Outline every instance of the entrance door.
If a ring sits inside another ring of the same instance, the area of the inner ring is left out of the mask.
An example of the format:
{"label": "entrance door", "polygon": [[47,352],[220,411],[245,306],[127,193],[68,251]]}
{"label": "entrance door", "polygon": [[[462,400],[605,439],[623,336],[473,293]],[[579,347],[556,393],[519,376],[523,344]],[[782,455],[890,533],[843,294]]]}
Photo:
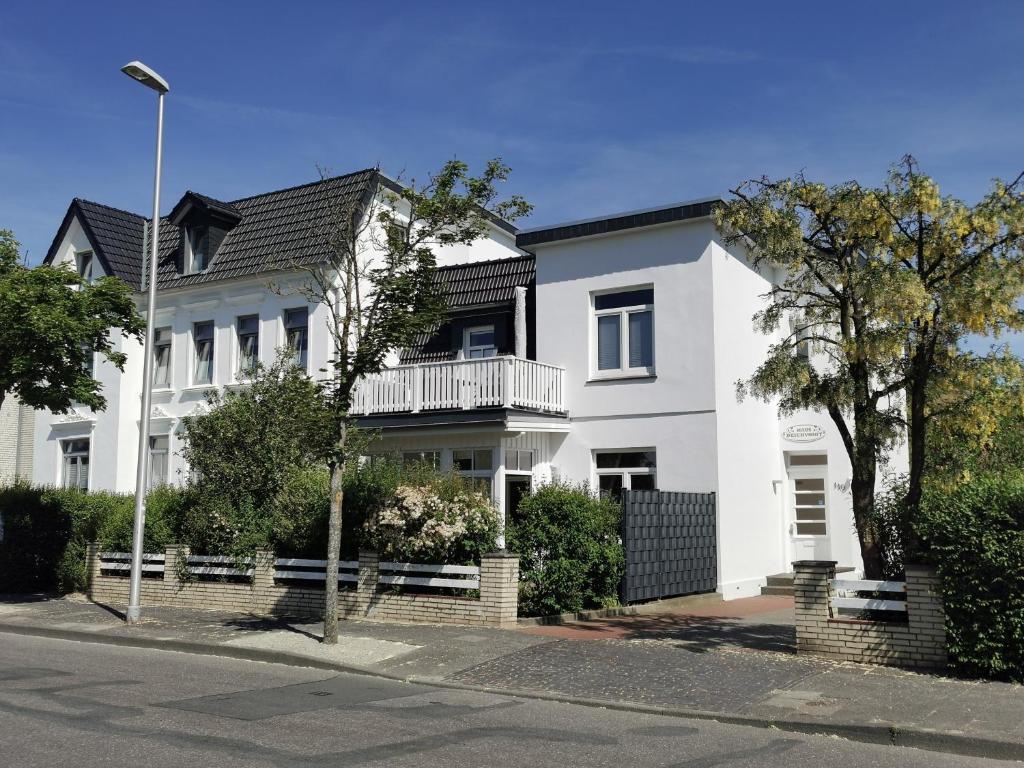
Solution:
{"label": "entrance door", "polygon": [[532,476],[528,475],[522,475],[506,474],[505,483],[505,499],[506,521],[514,523],[518,521],[517,514],[518,507],[521,499],[530,494],[532,487]]}
{"label": "entrance door", "polygon": [[796,468],[791,466],[789,481],[789,500],[790,512],[789,533],[793,560],[823,560],[830,559],[831,550],[830,546],[826,478],[825,466]]}

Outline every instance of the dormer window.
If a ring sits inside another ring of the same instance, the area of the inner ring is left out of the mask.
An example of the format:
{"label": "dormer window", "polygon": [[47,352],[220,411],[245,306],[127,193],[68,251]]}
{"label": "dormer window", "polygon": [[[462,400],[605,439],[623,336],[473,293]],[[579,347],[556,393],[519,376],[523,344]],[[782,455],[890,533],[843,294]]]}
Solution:
{"label": "dormer window", "polygon": [[184,264],[186,273],[197,273],[205,271],[209,263],[209,229],[205,226],[184,227],[185,259]]}
{"label": "dormer window", "polygon": [[76,262],[76,270],[80,278],[87,284],[92,284],[94,281],[94,255],[92,251],[82,251],[75,254]]}

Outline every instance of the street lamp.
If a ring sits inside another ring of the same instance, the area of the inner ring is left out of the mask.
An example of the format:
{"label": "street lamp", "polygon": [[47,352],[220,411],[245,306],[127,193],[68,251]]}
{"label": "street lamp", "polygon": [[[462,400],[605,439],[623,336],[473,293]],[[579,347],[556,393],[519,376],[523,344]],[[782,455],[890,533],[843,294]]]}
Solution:
{"label": "street lamp", "polygon": [[[148,286],[148,298],[143,370],[143,385],[135,495],[132,557],[131,562],[129,603],[126,615],[127,624],[137,624],[141,618],[140,605],[146,493],[148,464],[153,354],[159,230],[159,202],[162,153],[163,107],[164,96],[169,90],[169,85],[159,74],[139,61],[132,61],[121,68],[124,73],[156,92],[158,97],[156,154]],[[146,275],[144,263],[142,274]]]}

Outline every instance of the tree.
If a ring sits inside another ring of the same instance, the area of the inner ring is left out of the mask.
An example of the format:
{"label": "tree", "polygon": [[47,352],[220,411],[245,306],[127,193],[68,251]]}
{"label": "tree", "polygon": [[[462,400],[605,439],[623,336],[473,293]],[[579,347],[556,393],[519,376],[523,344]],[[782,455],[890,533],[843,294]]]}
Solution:
{"label": "tree", "polygon": [[196,477],[199,490],[206,495],[224,499],[237,509],[249,504],[256,510],[267,511],[292,473],[299,468],[322,464],[322,458],[330,441],[318,384],[292,364],[289,352],[284,350],[270,367],[257,365],[242,387],[224,392],[210,392],[206,398],[207,411],[183,418],[184,442],[182,454]]}
{"label": "tree", "polygon": [[[770,334],[790,323],[751,378],[740,384],[740,392],[767,399],[778,398],[781,413],[807,408],[826,409],[835,424],[851,461],[853,512],[866,573],[874,578],[883,572],[882,548],[871,523],[878,461],[908,430],[911,456],[908,508],[914,514],[927,447],[924,434],[930,417],[928,398],[942,380],[951,382],[977,369],[977,359],[957,347],[964,335],[1021,327],[1021,316],[1016,306],[1024,281],[1021,270],[1022,206],[1017,181],[1007,186],[997,181],[993,192],[973,209],[954,199],[940,197],[936,183],[917,172],[916,163],[909,157],[891,171],[887,186],[867,189],[854,181],[831,187],[799,177],[777,181],[765,179],[744,182],[716,215],[729,243],[749,243],[754,265],[777,269],[782,276],[768,293],[768,306],[754,318],[761,331]],[[945,387],[947,397],[938,411],[958,407],[952,387]],[[821,353],[817,362],[802,353],[807,343]]]}
{"label": "tree", "polygon": [[[380,184],[375,195],[368,201],[347,203],[338,209],[326,237],[329,246],[325,261],[304,269],[310,278],[301,289],[310,302],[324,305],[328,312],[333,351],[328,378],[322,384],[332,442],[326,456],[331,475],[327,557],[327,574],[337,573],[344,501],[343,482],[352,426],[350,411],[354,387],[362,377],[381,372],[389,354],[412,343],[417,334],[434,330],[447,306],[434,281],[435,248],[459,244],[468,245],[486,235],[492,215],[511,221],[529,213],[530,205],[518,195],[498,203],[497,185],[507,179],[510,169],[497,159],[488,162],[480,176],[471,176],[465,162],[450,160],[422,186]],[[337,643],[337,579],[326,579],[323,643]]]}
{"label": "tree", "polygon": [[99,383],[92,375],[92,361],[96,352],[122,371],[126,354],[116,350],[111,337],[111,329],[120,329],[125,336],[141,339],[143,322],[136,310],[131,288],[119,278],[105,276],[88,285],[69,267],[44,265],[31,269],[20,261],[17,242],[9,230],[0,230],[0,406],[8,394],[17,395],[26,405],[66,414],[76,402],[99,411],[107,406]]}

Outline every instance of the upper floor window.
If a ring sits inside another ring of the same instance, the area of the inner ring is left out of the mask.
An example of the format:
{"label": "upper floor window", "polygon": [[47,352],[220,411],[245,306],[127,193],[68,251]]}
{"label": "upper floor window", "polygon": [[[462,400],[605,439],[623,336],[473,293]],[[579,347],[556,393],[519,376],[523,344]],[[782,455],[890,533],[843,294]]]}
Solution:
{"label": "upper floor window", "polygon": [[172,331],[170,327],[156,328],[154,334],[154,364],[153,387],[158,388],[169,388],[171,384],[171,367]]}
{"label": "upper floor window", "polygon": [[494,324],[467,328],[464,333],[464,343],[463,350],[465,359],[475,359],[497,356],[497,348],[495,342],[495,329]]}
{"label": "upper floor window", "polygon": [[259,360],[259,317],[255,315],[239,316],[236,321],[236,329],[238,344],[238,373],[242,375],[250,375],[254,372]]}
{"label": "upper floor window", "polygon": [[194,358],[193,384],[211,384],[213,380],[214,340],[214,325],[212,321],[194,323],[193,330]]}
{"label": "upper floor window", "polygon": [[82,251],[75,254],[76,262],[76,269],[79,276],[85,283],[89,284],[93,283],[95,279],[94,272],[94,254],[90,251]]}
{"label": "upper floor window", "polygon": [[154,435],[149,438],[149,472],[148,489],[167,484],[168,478],[169,440],[168,435]]}
{"label": "upper floor window", "polygon": [[91,344],[83,342],[80,346],[83,357],[83,371],[91,378],[95,378],[95,353]]}
{"label": "upper floor window", "polygon": [[618,499],[623,490],[656,490],[656,471],[657,463],[655,450],[636,450],[632,451],[595,451],[595,467],[600,495]]}
{"label": "upper floor window", "polygon": [[646,375],[654,373],[654,343],[653,339],[654,293],[653,287],[593,295],[594,332],[595,346],[594,355],[596,375]]}
{"label": "upper floor window", "polygon": [[89,484],[88,480],[90,457],[90,439],[73,439],[61,441],[62,457],[62,474],[61,483],[64,488],[75,488],[88,491]]}
{"label": "upper floor window", "polygon": [[209,263],[209,230],[206,226],[184,227],[184,264],[186,273],[195,273],[204,271]]}
{"label": "upper floor window", "polygon": [[287,347],[292,350],[292,358],[293,364],[303,369],[307,369],[308,351],[308,307],[302,307],[293,309],[285,309],[284,319]]}

